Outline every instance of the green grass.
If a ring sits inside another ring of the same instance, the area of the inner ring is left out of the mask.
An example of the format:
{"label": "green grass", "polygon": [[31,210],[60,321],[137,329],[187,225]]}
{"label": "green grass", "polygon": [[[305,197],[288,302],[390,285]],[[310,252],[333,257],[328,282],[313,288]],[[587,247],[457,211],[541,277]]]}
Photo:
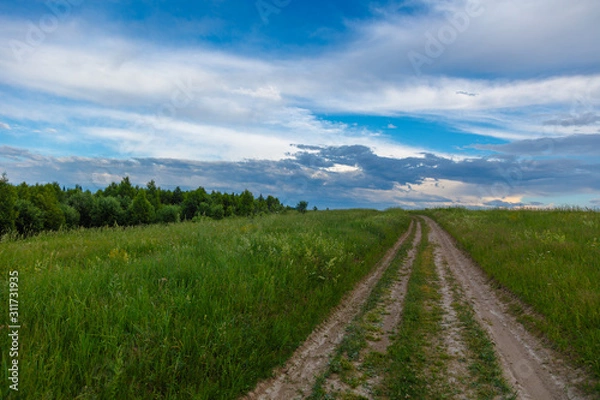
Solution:
{"label": "green grass", "polygon": [[324,400],[334,398],[350,398],[348,393],[336,394],[327,393],[324,385],[328,377],[335,373],[339,375],[341,381],[354,388],[365,381],[368,376],[382,373],[385,367],[385,363],[380,361],[376,355],[368,355],[365,363],[361,366],[362,370],[358,371],[352,362],[356,362],[367,345],[368,333],[381,316],[380,303],[394,282],[412,244],[415,234],[415,227],[399,249],[394,259],[383,273],[380,279],[373,288],[358,314],[348,326],[343,339],[336,349],[329,363],[327,370],[319,376],[308,399],[313,400]]}
{"label": "green grass", "polygon": [[[503,210],[471,211],[463,209],[441,209],[428,211],[430,215],[454,236],[463,248],[470,253],[488,275],[533,308],[541,317],[528,317],[528,323],[547,337],[560,349],[591,369],[596,380],[600,379],[600,290],[600,213],[591,211],[571,210],[536,211],[532,210]],[[600,386],[596,386],[596,391],[600,394]]]}
{"label": "green grass", "polygon": [[[445,332],[442,323],[444,312],[441,304],[440,281],[436,269],[433,244],[428,241],[428,226],[423,222],[422,237],[414,263],[405,298],[402,320],[387,354],[387,372],[380,390],[386,398],[395,399],[415,398],[422,399],[437,399],[460,398],[463,390],[448,380],[448,372],[450,357],[442,339]],[[492,343],[485,332],[474,319],[472,310],[462,297],[456,282],[448,269],[447,277],[453,296],[453,306],[461,323],[461,339],[465,344],[470,360],[468,377],[462,377],[470,380],[478,398],[512,398],[509,387],[503,379],[501,369]]]}
{"label": "green grass", "polygon": [[460,285],[456,280],[449,268],[446,267],[446,280],[450,286],[453,301],[452,305],[461,324],[461,335],[466,345],[466,349],[470,356],[470,362],[468,366],[470,374],[470,385],[475,391],[478,399],[482,399],[506,398],[515,399],[516,395],[504,379],[501,367],[495,351],[494,345],[486,332],[476,320],[474,313]]}
{"label": "green grass", "polygon": [[[9,270],[19,270],[20,360],[20,394],[22,398],[132,399],[175,398],[230,399],[250,390],[258,380],[267,377],[274,366],[280,365],[339,301],[372,267],[408,226],[410,218],[400,209],[384,212],[352,210],[287,215],[120,229],[98,229],[46,234],[20,241],[8,241],[0,244],[0,296],[2,304],[7,304]],[[3,370],[5,377],[10,360],[5,349],[9,347],[5,324],[0,331]],[[0,398],[10,398],[6,376],[0,388]]]}
{"label": "green grass", "polygon": [[435,268],[433,252],[433,246],[427,241],[428,227],[422,222],[422,236],[417,255],[413,264],[413,269],[409,280],[404,304],[402,320],[397,333],[388,349],[388,359],[389,367],[381,389],[386,397],[392,399],[417,398],[441,398],[448,388],[439,388],[443,381],[445,364],[438,350],[433,346],[435,338],[442,333],[440,325],[443,313],[439,303],[440,297]]}

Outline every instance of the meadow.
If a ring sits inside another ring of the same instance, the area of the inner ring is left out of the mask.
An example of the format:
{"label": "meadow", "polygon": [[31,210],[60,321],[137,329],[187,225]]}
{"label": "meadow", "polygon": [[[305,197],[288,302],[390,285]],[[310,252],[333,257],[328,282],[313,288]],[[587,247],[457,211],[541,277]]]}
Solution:
{"label": "meadow", "polygon": [[[600,377],[600,212],[566,209],[544,210],[495,210],[477,211],[455,208],[430,210],[426,213],[438,221],[458,242],[499,286],[506,288],[532,308],[533,313],[526,313],[513,303],[513,310],[529,328],[540,333],[557,348],[579,363],[588,366],[596,378]],[[595,389],[600,394],[600,386]]]}
{"label": "meadow", "polygon": [[[402,210],[379,211],[348,210],[295,213],[249,218],[236,218],[121,228],[103,228],[44,233],[23,240],[6,239],[0,245],[0,296],[2,304],[8,304],[9,271],[19,271],[19,393],[22,398],[53,399],[183,398],[230,399],[249,391],[258,380],[269,376],[273,367],[281,365],[340,300],[373,266],[409,225],[410,216]],[[3,381],[7,382],[10,359],[5,349],[10,347],[7,325],[0,325]],[[0,388],[0,398],[10,398],[16,394],[4,383]]]}

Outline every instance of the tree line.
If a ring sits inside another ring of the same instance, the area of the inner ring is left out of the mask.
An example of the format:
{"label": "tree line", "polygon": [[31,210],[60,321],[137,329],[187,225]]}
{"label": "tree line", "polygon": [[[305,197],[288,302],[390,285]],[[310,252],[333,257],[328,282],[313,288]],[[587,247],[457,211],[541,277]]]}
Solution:
{"label": "tree line", "polygon": [[278,198],[269,195],[266,199],[262,194],[256,198],[248,189],[239,194],[214,191],[209,193],[202,187],[186,192],[177,187],[173,190],[162,189],[152,180],[144,187],[134,186],[128,177],[124,177],[119,184],[113,182],[105,188],[93,193],[77,185],[69,190],[56,183],[28,185],[24,182],[18,185],[12,185],[4,173],[0,179],[0,235],[15,232],[22,235],[30,235],[45,231],[53,231],[65,228],[117,226],[129,226],[156,223],[171,223],[207,217],[217,219],[233,216],[249,216],[259,214],[276,213],[292,209],[283,205]]}

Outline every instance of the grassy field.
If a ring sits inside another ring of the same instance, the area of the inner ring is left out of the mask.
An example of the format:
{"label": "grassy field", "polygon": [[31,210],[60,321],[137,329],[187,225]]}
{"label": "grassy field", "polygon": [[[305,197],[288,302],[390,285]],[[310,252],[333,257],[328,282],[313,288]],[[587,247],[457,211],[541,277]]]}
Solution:
{"label": "grassy field", "polygon": [[539,317],[529,317],[526,323],[544,334],[560,349],[591,368],[596,378],[600,378],[600,285],[600,213],[591,211],[563,210],[540,211],[528,210],[509,211],[505,210],[471,211],[463,209],[440,209],[427,212],[450,232],[492,278],[532,307]]}
{"label": "grassy field", "polygon": [[[282,363],[340,299],[366,273],[409,225],[409,216],[399,209],[386,212],[350,210],[267,216],[253,219],[245,218],[120,229],[96,229],[46,234],[24,240],[0,242],[0,300],[7,307],[2,321],[8,321],[9,272],[18,270],[19,320],[19,393],[22,398],[52,399],[69,398],[77,399],[160,398],[169,397],[218,399],[233,398],[251,389],[258,380],[267,376],[273,367]],[[0,326],[3,380],[8,383],[10,337],[6,324]],[[7,383],[0,386],[0,398],[11,398]]]}

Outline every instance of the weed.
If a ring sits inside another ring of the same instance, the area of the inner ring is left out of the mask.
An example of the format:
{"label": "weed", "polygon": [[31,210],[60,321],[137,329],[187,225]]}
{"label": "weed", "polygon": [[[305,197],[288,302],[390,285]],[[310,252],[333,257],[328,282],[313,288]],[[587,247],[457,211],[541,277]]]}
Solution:
{"label": "weed", "polygon": [[[252,389],[258,380],[268,377],[275,366],[282,364],[340,300],[362,278],[408,226],[410,218],[401,210],[386,211],[353,210],[267,216],[253,219],[238,218],[127,228],[106,228],[42,234],[36,237],[0,243],[0,299],[7,304],[8,271],[18,270],[21,324],[20,395],[29,398],[127,398],[136,399],[186,397],[213,399],[234,398]],[[3,376],[7,373],[8,352],[2,352]],[[0,348],[9,348],[7,335],[0,335]],[[0,397],[8,398],[8,384],[0,387]]]}

